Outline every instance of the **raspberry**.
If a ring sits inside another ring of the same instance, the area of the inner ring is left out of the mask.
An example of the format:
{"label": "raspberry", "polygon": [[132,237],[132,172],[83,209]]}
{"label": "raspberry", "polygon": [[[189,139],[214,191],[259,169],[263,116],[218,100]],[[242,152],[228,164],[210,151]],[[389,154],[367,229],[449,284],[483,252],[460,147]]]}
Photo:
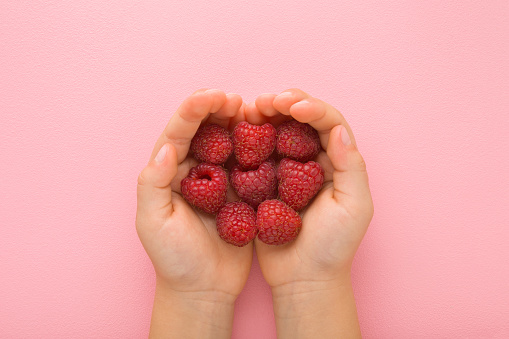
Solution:
{"label": "raspberry", "polygon": [[242,171],[241,165],[236,165],[232,170],[230,177],[231,183],[234,189],[242,201],[246,202],[254,208],[257,208],[258,205],[265,200],[274,199],[277,197],[277,182],[275,165],[273,161],[265,161],[255,170]]}
{"label": "raspberry", "polygon": [[233,145],[230,133],[224,128],[215,124],[210,124],[199,128],[197,132],[191,141],[191,150],[195,158],[200,161],[218,165],[224,163],[232,153]]}
{"label": "raspberry", "polygon": [[279,186],[278,190],[280,199],[294,209],[298,211],[305,207],[309,202],[318,192],[322,187],[324,179],[324,171],[318,162],[310,161],[304,164],[284,157],[278,168],[277,175]]}
{"label": "raspberry", "polygon": [[276,130],[271,124],[267,123],[261,126],[253,125],[245,121],[237,124],[233,132],[233,139],[234,151],[236,159],[244,169],[252,169],[257,167],[271,155],[275,147],[276,139]]}
{"label": "raspberry", "polygon": [[257,213],[257,226],[259,231],[258,238],[263,242],[270,245],[281,245],[290,242],[296,238],[302,226],[302,221],[298,213],[284,203],[278,200],[266,200],[259,205]]}
{"label": "raspberry", "polygon": [[319,137],[317,131],[312,127],[309,124],[301,123],[295,120],[290,120],[280,125],[277,130],[277,139],[276,148],[278,153],[284,157],[287,157],[302,162],[309,161],[317,155],[321,148]]}
{"label": "raspberry", "polygon": [[228,180],[226,171],[220,166],[204,163],[202,163],[190,170],[188,176],[181,181],[181,191],[184,198],[192,205],[208,213],[216,213],[226,202],[226,196],[228,185]]}
{"label": "raspberry", "polygon": [[254,239],[257,233],[256,220],[256,212],[248,204],[241,202],[230,202],[220,209],[216,219],[217,228],[219,236],[227,243],[240,247],[244,246]]}

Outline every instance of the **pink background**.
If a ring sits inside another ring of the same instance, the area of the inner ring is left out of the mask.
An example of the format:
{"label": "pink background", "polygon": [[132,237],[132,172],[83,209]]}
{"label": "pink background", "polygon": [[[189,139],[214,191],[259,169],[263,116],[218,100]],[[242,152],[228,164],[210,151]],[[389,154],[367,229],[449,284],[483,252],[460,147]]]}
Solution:
{"label": "pink background", "polygon": [[[154,271],[137,237],[134,226],[136,177],[148,158],[157,137],[180,102],[199,87],[213,87],[241,94],[247,103],[263,92],[279,92],[290,87],[299,87],[339,108],[350,122],[368,166],[375,205],[375,218],[357,254],[352,274],[364,338],[509,338],[509,193],[509,1],[502,1],[357,1],[213,1],[0,1],[0,195],[0,338],[141,338],[147,336],[154,289]],[[255,261],[246,288],[237,301],[233,338],[276,338],[270,292]]]}

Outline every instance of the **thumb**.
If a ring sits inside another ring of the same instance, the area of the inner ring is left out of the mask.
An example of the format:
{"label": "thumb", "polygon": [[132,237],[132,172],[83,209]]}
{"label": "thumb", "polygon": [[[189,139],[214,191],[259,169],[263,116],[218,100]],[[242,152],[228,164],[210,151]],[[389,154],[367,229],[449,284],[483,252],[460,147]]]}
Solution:
{"label": "thumb", "polygon": [[177,152],[173,145],[167,143],[163,145],[154,159],[150,160],[146,167],[143,169],[138,178],[137,193],[137,220],[147,220],[146,218],[160,217],[165,218],[171,215],[173,209],[171,201],[171,183],[177,172]]}
{"label": "thumb", "polygon": [[368,177],[365,163],[357,148],[351,141],[350,135],[344,126],[338,125],[331,130],[327,149],[327,154],[330,159],[334,169],[333,177],[334,197],[336,201],[341,201],[347,196],[359,199],[371,198],[369,187]]}

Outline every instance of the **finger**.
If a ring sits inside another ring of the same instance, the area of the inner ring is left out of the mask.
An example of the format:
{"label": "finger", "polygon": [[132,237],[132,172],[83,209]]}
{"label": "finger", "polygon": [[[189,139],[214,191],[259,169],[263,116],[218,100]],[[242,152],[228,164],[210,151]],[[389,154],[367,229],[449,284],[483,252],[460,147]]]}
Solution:
{"label": "finger", "polygon": [[236,115],[231,118],[229,124],[229,130],[232,131],[237,124],[242,121],[246,121],[245,116],[245,110],[246,104],[247,103],[243,102],[240,108],[236,114]]}
{"label": "finger", "polygon": [[281,114],[274,108],[273,103],[274,99],[278,95],[270,93],[265,93],[258,96],[255,101],[255,105],[259,112],[265,116],[267,117],[271,117]]}
{"label": "finger", "polygon": [[328,182],[332,182],[333,178],[334,168],[329,157],[326,152],[322,151],[320,151],[314,160],[320,164],[324,171],[324,183]]}
{"label": "finger", "polygon": [[227,129],[228,129],[230,120],[232,118],[236,115],[240,108],[243,102],[241,96],[233,93],[226,94],[226,101],[216,113],[210,115],[208,119],[207,118],[207,123],[217,124]]}
{"label": "finger", "polygon": [[171,195],[171,183],[178,171],[177,154],[175,147],[167,142],[161,148],[154,159],[150,160],[146,167],[143,169],[138,178],[137,193],[137,219],[144,220],[153,220],[154,217],[160,217],[164,218],[170,216],[172,212]]}
{"label": "finger", "polygon": [[266,93],[268,94],[260,94],[255,101],[255,105],[260,114],[268,118],[269,123],[270,123],[276,128],[285,121],[292,119],[290,115],[284,115],[279,112],[274,108],[273,104],[274,98],[278,95],[274,94]]}
{"label": "finger", "polygon": [[308,123],[318,131],[322,146],[326,151],[329,138],[330,130],[337,125],[343,125],[347,130],[353,144],[356,145],[355,139],[351,129],[342,114],[335,108],[329,104],[318,99],[312,97],[308,94],[298,89],[289,89],[276,97],[273,102],[274,108],[284,114],[288,114],[297,120],[304,123]]}
{"label": "finger", "polygon": [[172,116],[170,120],[162,134],[159,138],[156,143],[150,159],[154,159],[159,149],[166,143],[171,143],[175,148],[177,153],[178,163],[182,162],[186,157],[189,149],[191,140],[199,127],[201,122],[207,117],[209,113],[215,113],[222,107],[226,100],[226,96],[223,91],[215,89],[210,89],[205,91],[200,90],[191,95],[190,97],[186,98],[177,110]]}
{"label": "finger", "polygon": [[367,171],[363,158],[351,140],[345,127],[340,125],[333,128],[330,133],[329,146],[327,150],[327,154],[330,159],[334,169],[333,176],[334,199],[339,202],[347,198],[352,197],[363,200],[368,199],[371,201]]}
{"label": "finger", "polygon": [[178,170],[171,183],[171,190],[176,193],[181,194],[181,181],[186,177],[187,177],[191,168],[196,167],[199,163],[197,160],[191,157],[187,157],[185,160],[178,165]]}
{"label": "finger", "polygon": [[250,102],[252,103],[247,104],[245,108],[245,115],[246,121],[250,123],[251,124],[258,125],[262,125],[269,122],[269,119],[265,116],[260,113],[256,106],[254,102]]}

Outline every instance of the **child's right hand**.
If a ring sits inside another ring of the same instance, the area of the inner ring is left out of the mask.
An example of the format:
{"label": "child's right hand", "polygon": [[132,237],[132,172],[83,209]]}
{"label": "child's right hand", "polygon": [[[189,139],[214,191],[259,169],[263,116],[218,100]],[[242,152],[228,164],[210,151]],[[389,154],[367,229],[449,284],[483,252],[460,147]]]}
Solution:
{"label": "child's right hand", "polygon": [[232,323],[234,302],[241,291],[248,277],[252,260],[253,244],[240,248],[226,243],[217,235],[215,216],[195,211],[180,195],[180,182],[187,174],[190,168],[197,165],[197,161],[187,155],[191,141],[202,121],[219,124],[226,128],[233,127],[238,120],[244,120],[241,96],[234,94],[225,95],[221,90],[199,90],[184,101],[172,117],[156,144],[148,164],[139,175],[137,190],[138,202],[136,220],[136,226],[139,237],[154,266],[156,273],[156,292],[151,327],[151,337],[173,336],[182,337],[183,332],[192,337],[203,337],[226,338],[230,336]]}

